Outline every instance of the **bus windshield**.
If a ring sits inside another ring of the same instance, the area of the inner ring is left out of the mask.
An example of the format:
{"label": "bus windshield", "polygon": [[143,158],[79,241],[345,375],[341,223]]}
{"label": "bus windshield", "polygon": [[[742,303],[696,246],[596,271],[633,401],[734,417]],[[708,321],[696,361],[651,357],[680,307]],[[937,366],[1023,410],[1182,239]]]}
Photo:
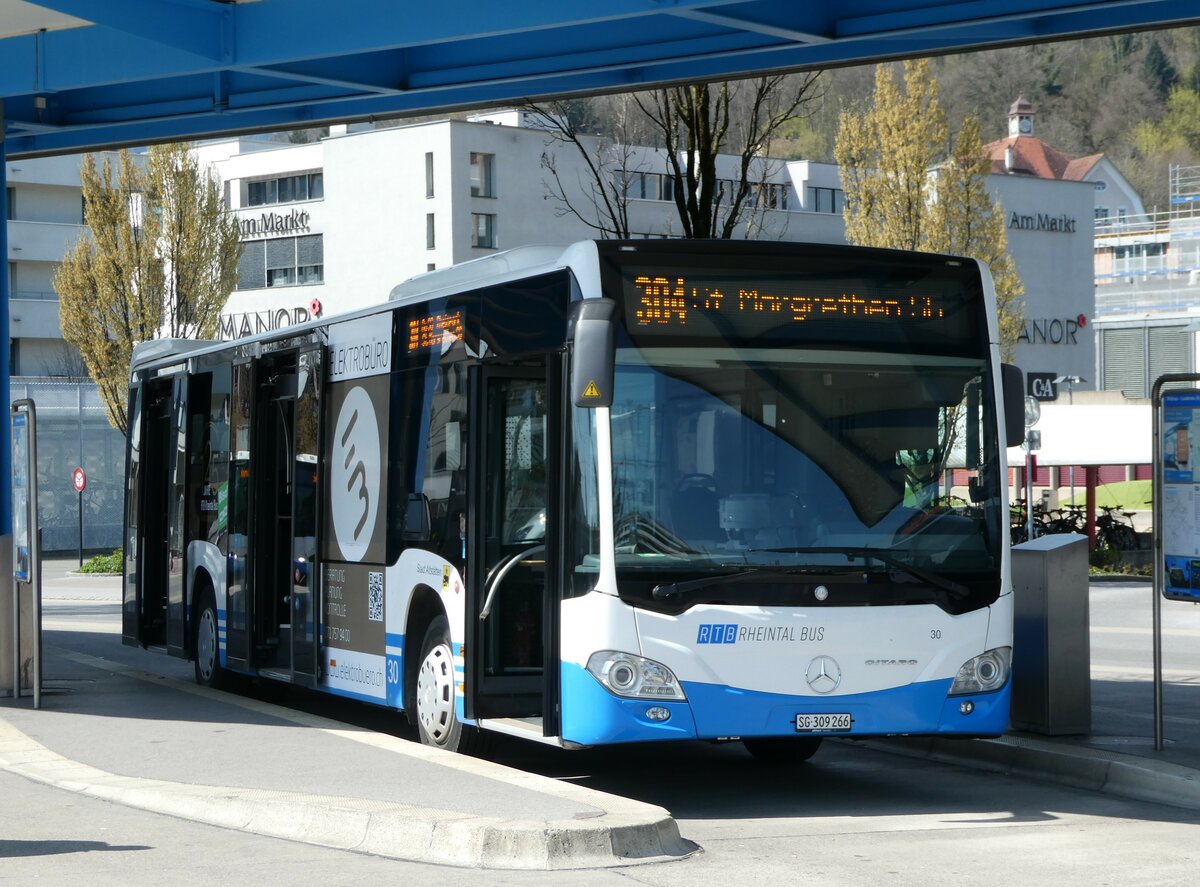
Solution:
{"label": "bus windshield", "polygon": [[846,550],[877,550],[891,561],[990,587],[994,599],[1001,555],[1001,499],[989,371],[984,359],[828,349],[701,347],[632,347],[626,342],[617,352],[612,424],[617,579],[634,586],[757,569],[864,569],[863,560],[847,557]]}

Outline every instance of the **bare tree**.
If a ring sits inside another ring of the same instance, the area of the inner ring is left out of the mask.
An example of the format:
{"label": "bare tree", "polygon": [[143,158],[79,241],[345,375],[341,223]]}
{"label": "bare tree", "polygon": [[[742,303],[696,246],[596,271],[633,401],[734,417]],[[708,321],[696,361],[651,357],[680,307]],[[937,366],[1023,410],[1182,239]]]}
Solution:
{"label": "bare tree", "polygon": [[[780,204],[778,193],[769,187],[769,179],[777,170],[769,160],[771,145],[785,124],[813,113],[823,97],[820,72],[757,78],[753,80],[673,87],[621,97],[611,108],[606,135],[587,134],[577,114],[560,104],[527,105],[525,109],[544,118],[551,145],[570,146],[582,163],[573,174],[552,150],[543,153],[543,166],[548,170],[547,197],[560,203],[561,215],[572,214],[605,237],[628,237],[631,233],[629,211],[632,185],[661,162],[683,237],[730,239],[740,231],[749,236],[761,231],[764,213]],[[732,159],[732,173],[722,174],[722,154]]]}
{"label": "bare tree", "polygon": [[[556,217],[572,215],[594,230],[602,238],[626,239],[630,237],[629,214],[630,187],[634,176],[642,173],[630,124],[630,110],[636,110],[630,96],[619,96],[611,107],[612,115],[608,122],[609,135],[592,135],[585,131],[586,121],[578,112],[578,103],[563,101],[527,105],[525,109],[545,128],[550,141],[541,157],[541,165],[551,177],[545,183],[546,197],[557,204]],[[571,148],[583,165],[563,164],[553,149],[555,145]]]}

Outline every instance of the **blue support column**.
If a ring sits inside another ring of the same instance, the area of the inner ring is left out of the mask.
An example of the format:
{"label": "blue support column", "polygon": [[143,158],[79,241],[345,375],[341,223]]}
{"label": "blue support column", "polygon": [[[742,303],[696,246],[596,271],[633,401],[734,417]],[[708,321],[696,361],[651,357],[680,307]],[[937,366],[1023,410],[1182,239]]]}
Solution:
{"label": "blue support column", "polygon": [[0,536],[8,536],[12,533],[11,520],[11,436],[9,424],[10,420],[10,304],[7,229],[8,212],[7,201],[7,166],[4,137],[4,103],[0,99],[0,261],[3,265],[0,269],[0,406],[4,415],[0,422]]}

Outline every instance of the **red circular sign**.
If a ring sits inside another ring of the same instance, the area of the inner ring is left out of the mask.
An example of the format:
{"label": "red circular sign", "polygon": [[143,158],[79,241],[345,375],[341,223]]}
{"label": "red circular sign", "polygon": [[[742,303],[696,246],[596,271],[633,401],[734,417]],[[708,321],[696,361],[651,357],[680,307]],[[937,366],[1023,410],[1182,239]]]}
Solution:
{"label": "red circular sign", "polygon": [[320,317],[322,312],[322,304],[318,298],[312,298],[309,307],[310,314],[314,317]]}
{"label": "red circular sign", "polygon": [[86,486],[86,475],[82,468],[76,468],[73,473],[72,478],[74,487],[77,492],[83,492]]}

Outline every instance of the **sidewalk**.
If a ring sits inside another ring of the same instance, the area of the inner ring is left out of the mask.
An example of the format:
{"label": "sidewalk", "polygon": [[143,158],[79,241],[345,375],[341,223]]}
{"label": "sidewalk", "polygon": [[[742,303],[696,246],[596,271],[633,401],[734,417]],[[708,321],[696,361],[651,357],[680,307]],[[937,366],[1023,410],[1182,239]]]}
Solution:
{"label": "sidewalk", "polygon": [[[443,753],[393,736],[237,694],[209,691],[192,683],[190,663],[112,645],[111,637],[80,631],[70,651],[55,643],[47,650],[43,711],[33,711],[28,700],[0,699],[0,768],[58,787],[196,821],[323,845],[411,860],[461,866],[518,869],[563,869],[622,865],[682,857],[696,848],[680,837],[675,821],[661,808],[468,757]],[[995,740],[957,741],[920,738],[867,741],[876,748],[1192,809],[1200,809],[1200,675],[1169,672],[1165,695],[1167,748],[1153,749],[1152,683],[1092,666],[1092,732],[1086,736],[1051,737],[1016,733]],[[71,576],[72,561],[45,564],[43,599],[78,604],[47,608],[46,629],[75,631],[101,611],[111,614],[122,593],[120,578]],[[80,652],[90,638],[98,653]]]}
{"label": "sidewalk", "polygon": [[[46,644],[42,709],[34,712],[30,699],[0,698],[0,768],[67,790],[205,823],[316,844],[421,862],[504,869],[567,869],[627,865],[685,856],[695,850],[662,808],[464,756],[442,752],[400,738],[241,695],[205,689],[193,683],[191,663],[113,645],[112,605],[120,602],[121,578],[70,575],[78,561],[44,563],[43,600],[78,603],[70,607],[47,607],[46,630],[80,629],[94,612],[106,612],[104,634],[79,632],[80,645]],[[101,655],[78,652],[89,638]]]}

